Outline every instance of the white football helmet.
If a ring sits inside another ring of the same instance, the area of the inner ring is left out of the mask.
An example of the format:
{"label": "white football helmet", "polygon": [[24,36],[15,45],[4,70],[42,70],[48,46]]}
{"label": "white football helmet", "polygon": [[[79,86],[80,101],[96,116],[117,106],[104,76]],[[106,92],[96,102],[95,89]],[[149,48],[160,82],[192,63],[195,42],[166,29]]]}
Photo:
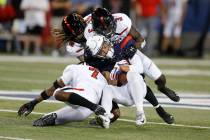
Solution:
{"label": "white football helmet", "polygon": [[[103,36],[101,35],[95,35],[95,36],[88,38],[87,43],[86,41],[86,46],[89,48],[92,53],[93,56],[104,57],[108,58],[112,58],[113,54],[114,54],[114,50],[113,50],[111,42]],[[108,43],[110,46],[110,48],[106,55],[107,56],[101,56],[99,53],[103,46],[104,41],[105,42]]]}
{"label": "white football helmet", "polygon": [[104,40],[104,36],[98,35],[88,38],[87,43],[86,41],[86,46],[89,48],[92,53],[92,55],[97,55],[101,48]]}

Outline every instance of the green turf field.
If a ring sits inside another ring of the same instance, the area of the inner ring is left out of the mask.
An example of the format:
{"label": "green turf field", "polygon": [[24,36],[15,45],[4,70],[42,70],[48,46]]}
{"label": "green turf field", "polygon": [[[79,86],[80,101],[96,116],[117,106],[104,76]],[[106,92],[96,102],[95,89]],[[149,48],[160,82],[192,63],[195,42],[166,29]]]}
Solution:
{"label": "green turf field", "polygon": [[[176,124],[182,124],[182,126],[173,125],[164,125],[162,120],[157,115],[153,108],[146,108],[145,110],[148,122],[156,122],[154,123],[149,123],[141,127],[136,127],[134,123],[120,120],[113,124],[110,129],[106,130],[99,127],[94,127],[87,124],[89,119],[83,122],[78,122],[70,123],[61,126],[40,128],[36,128],[31,125],[32,121],[40,117],[42,115],[32,114],[26,118],[19,118],[15,112],[0,112],[0,139],[10,139],[5,137],[30,139],[41,140],[61,140],[65,139],[78,140],[142,140],[210,140],[210,111],[207,110],[167,108],[167,111],[174,115]],[[15,62],[0,61],[0,90],[26,91],[41,90],[49,86],[54,80],[60,76],[67,63],[47,63],[35,62],[31,63],[27,62]],[[185,75],[181,76],[167,75],[168,85],[174,89],[181,92],[203,94],[201,93],[210,94],[210,76],[200,75],[196,76]],[[176,69],[178,74],[182,69],[194,69],[202,71],[210,70],[210,65],[199,66],[195,64],[185,65],[159,65],[163,70]],[[18,110],[18,107],[26,101],[5,100],[0,98],[0,110]],[[42,103],[36,107],[34,111],[37,112],[46,113],[55,110],[65,105],[61,103]],[[122,114],[121,119],[135,120],[135,113],[134,108],[126,108],[122,107],[121,110]],[[155,86],[152,80],[147,79],[147,81],[156,92]],[[208,128],[200,128],[196,126],[206,127]]]}

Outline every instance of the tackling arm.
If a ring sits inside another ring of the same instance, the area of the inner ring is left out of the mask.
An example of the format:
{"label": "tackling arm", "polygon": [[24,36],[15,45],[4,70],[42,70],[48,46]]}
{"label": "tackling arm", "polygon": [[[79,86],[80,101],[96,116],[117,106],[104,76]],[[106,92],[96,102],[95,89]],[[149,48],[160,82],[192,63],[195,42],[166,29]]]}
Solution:
{"label": "tackling arm", "polygon": [[38,96],[33,100],[29,102],[24,104],[20,107],[18,111],[18,115],[20,116],[24,115],[25,116],[29,115],[33,110],[36,105],[44,100],[46,100],[51,97],[56,89],[59,88],[64,87],[64,84],[62,80],[60,79],[61,80],[56,80],[53,84],[52,86],[47,89],[42,91],[39,96]]}
{"label": "tackling arm", "polygon": [[132,26],[129,33],[133,38],[136,42],[135,45],[136,48],[140,50],[142,50],[142,49],[145,45],[146,44],[145,40],[142,36],[137,30],[134,26]]}

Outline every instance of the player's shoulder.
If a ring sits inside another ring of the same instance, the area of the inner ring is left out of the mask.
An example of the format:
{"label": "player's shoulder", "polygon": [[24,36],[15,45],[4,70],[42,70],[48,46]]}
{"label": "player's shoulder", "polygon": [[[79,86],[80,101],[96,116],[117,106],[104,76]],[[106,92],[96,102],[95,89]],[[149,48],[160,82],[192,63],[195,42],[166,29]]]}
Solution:
{"label": "player's shoulder", "polygon": [[87,25],[84,31],[84,35],[87,40],[88,38],[94,36],[96,34],[93,28],[92,22],[88,24]]}
{"label": "player's shoulder", "polygon": [[89,14],[87,15],[83,18],[87,25],[88,24],[92,22],[92,14]]}
{"label": "player's shoulder", "polygon": [[117,33],[120,33],[125,30],[130,31],[132,24],[131,20],[126,14],[122,13],[114,13],[116,14],[112,14],[115,20],[117,25],[117,30],[116,28]]}
{"label": "player's shoulder", "polygon": [[126,14],[122,13],[114,13],[116,14],[112,14],[117,23],[121,24],[130,25],[131,24],[131,20]]}

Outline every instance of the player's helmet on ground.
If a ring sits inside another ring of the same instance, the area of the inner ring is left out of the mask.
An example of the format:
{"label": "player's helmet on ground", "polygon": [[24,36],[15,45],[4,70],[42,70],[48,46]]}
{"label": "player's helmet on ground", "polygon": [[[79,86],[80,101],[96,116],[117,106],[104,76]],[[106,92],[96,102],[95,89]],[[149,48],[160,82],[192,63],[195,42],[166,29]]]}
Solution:
{"label": "player's helmet on ground", "polygon": [[93,29],[99,34],[101,34],[107,37],[108,38],[109,38],[115,33],[116,27],[116,23],[113,16],[112,15],[107,9],[103,8],[98,8],[94,10],[92,14]]}
{"label": "player's helmet on ground", "polygon": [[84,31],[86,26],[86,22],[84,21],[83,17],[76,13],[72,13],[68,15],[63,18],[62,25],[63,30],[66,36],[68,36],[70,40],[80,43],[85,41],[84,35]]}

